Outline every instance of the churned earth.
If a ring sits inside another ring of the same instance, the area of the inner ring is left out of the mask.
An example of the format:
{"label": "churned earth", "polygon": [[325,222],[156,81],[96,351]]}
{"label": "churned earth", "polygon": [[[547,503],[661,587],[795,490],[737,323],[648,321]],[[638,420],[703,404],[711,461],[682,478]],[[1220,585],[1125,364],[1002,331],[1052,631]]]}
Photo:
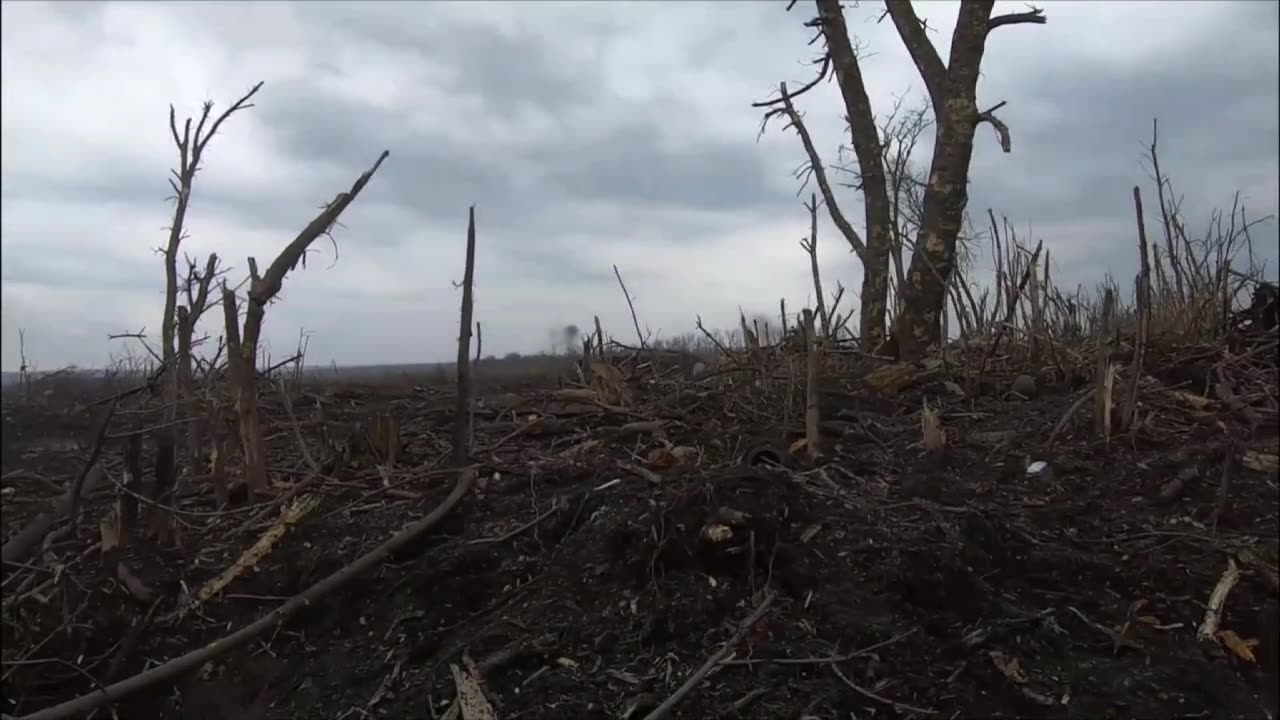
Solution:
{"label": "churned earth", "polygon": [[[284,621],[191,672],[136,690],[113,707],[120,718],[445,718],[457,694],[452,666],[476,678],[498,718],[644,718],[719,651],[723,656],[669,711],[677,718],[1003,717],[1007,718],[1262,717],[1262,607],[1276,594],[1277,510],[1275,364],[1227,366],[1236,399],[1229,403],[1193,381],[1225,362],[1181,348],[1149,360],[1136,429],[1097,435],[1086,375],[1040,370],[1030,397],[1009,392],[1016,371],[1000,360],[976,382],[953,366],[908,367],[894,380],[854,356],[827,371],[821,458],[815,463],[794,442],[803,435],[803,382],[778,369],[727,368],[692,379],[683,369],[618,361],[619,386],[591,391],[487,386],[475,414],[475,482],[467,496],[425,533]],[[100,457],[108,478],[85,498],[77,527],[4,570],[4,711],[19,717],[122,680],[232,634],[368,552],[442,503],[460,473],[446,468],[454,400],[449,387],[312,386],[262,393],[276,498],[296,489],[293,521],[258,560],[193,610],[174,614],[180,600],[229,568],[278,521],[278,506],[248,506],[242,496],[220,510],[198,474],[180,482],[173,544],[136,543],[104,559],[125,433],[156,424],[155,400],[135,396],[118,407]],[[10,537],[66,490],[94,439],[94,390],[6,398],[3,421],[4,534]],[[393,464],[372,451],[364,430],[375,415],[397,418],[401,448]],[[1212,593],[1230,567],[1238,573],[1212,637],[1197,638]],[[924,451],[921,414],[925,406],[939,417],[946,449]]]}

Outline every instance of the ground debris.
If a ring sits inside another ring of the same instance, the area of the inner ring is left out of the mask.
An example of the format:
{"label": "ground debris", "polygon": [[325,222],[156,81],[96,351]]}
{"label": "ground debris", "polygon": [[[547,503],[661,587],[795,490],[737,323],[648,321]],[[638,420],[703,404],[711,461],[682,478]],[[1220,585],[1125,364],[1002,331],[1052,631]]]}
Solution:
{"label": "ground debris", "polygon": [[[217,664],[219,686],[260,689],[263,657],[281,666],[263,702],[265,717],[443,717],[451,710],[461,718],[640,718],[657,711],[674,718],[887,717],[1064,717],[1257,715],[1264,684],[1257,660],[1275,657],[1256,618],[1277,589],[1275,366],[1223,365],[1221,394],[1179,381],[1180,368],[1209,356],[1203,349],[1151,347],[1136,424],[1106,444],[1094,436],[1083,389],[1064,378],[1014,382],[1029,373],[1014,357],[994,356],[980,382],[964,376],[964,356],[917,366],[839,355],[826,370],[823,455],[787,451],[803,439],[804,396],[789,379],[709,362],[692,375],[640,357],[593,362],[591,387],[495,386],[475,404],[475,492],[435,528],[368,573]],[[362,555],[436,506],[450,492],[448,392],[422,384],[403,388],[348,386],[295,388],[292,424],[275,387],[260,394],[278,504],[218,506],[200,467],[181,480],[173,517],[183,543],[147,559],[137,572],[156,600],[141,604],[101,559],[114,550],[114,480],[88,496],[76,534],[47,543],[40,558],[4,568],[4,695],[20,714],[55,704],[224,637]],[[45,400],[39,407],[6,403],[3,466],[6,538],[43,510],[77,468],[52,438],[83,439],[92,425]],[[119,716],[177,718],[188,683],[142,690],[118,703]],[[372,418],[395,419],[394,452],[327,440]],[[140,397],[122,416],[146,428],[150,401]],[[120,448],[108,447],[102,461],[109,479],[118,479]],[[1226,566],[1234,571],[1231,588],[1208,600]],[[299,427],[317,467],[304,463],[294,436]],[[1221,464],[1234,465],[1226,490]]]}

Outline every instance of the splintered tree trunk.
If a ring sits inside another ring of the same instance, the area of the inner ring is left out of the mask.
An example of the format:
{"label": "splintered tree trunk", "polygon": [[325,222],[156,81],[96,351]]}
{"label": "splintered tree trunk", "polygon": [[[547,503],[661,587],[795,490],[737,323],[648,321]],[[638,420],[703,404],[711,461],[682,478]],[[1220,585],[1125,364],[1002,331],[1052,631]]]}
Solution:
{"label": "splintered tree trunk", "polygon": [[460,316],[460,332],[458,346],[456,372],[457,388],[452,455],[453,462],[459,466],[466,465],[471,449],[471,410],[472,376],[468,361],[473,313],[473,287],[476,235],[474,204],[469,208],[467,238]]}
{"label": "splintered tree trunk", "polygon": [[256,352],[256,337],[247,342],[242,340],[239,326],[237,301],[233,290],[227,288],[224,282],[222,293],[225,317],[227,352],[227,364],[232,386],[231,399],[234,405],[247,485],[251,493],[265,493],[268,486],[257,408],[255,360]]}
{"label": "splintered tree trunk", "polygon": [[[256,387],[256,361],[266,306],[280,291],[287,273],[299,264],[310,244],[317,238],[331,229],[344,211],[367,184],[390,152],[384,150],[372,167],[358,178],[349,191],[339,193],[277,256],[264,273],[259,274],[256,259],[248,258],[250,278],[242,333],[239,329],[235,294],[223,283],[228,366],[232,373],[241,442],[249,487],[255,491],[265,492],[267,488],[265,445],[258,417]],[[461,363],[466,364],[465,355]]]}
{"label": "splintered tree trunk", "polygon": [[[240,380],[236,382],[238,422],[247,482],[250,488],[256,493],[265,493],[268,487],[265,452],[257,407],[256,378],[253,354],[257,349],[245,346],[237,363],[240,367]],[[245,358],[246,351],[250,354]]]}
{"label": "splintered tree trunk", "polygon": [[185,407],[187,452],[192,472],[196,472],[199,465],[202,443],[200,432],[199,409],[199,401],[195,394],[192,351],[193,319],[187,307],[179,306],[177,310],[178,335],[177,340],[178,347],[177,368],[181,402]]}

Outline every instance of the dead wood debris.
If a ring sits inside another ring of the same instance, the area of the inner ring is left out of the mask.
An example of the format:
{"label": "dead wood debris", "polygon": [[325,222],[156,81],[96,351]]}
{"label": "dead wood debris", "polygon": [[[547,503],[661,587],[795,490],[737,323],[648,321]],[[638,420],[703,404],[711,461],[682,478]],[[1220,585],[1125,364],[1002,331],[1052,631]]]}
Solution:
{"label": "dead wood debris", "polygon": [[[1025,368],[1020,346],[951,348],[945,363],[897,364],[827,345],[816,368],[793,345],[759,342],[749,353],[732,350],[694,377],[679,356],[614,344],[583,387],[509,386],[491,395],[483,375],[467,442],[450,436],[456,394],[265,384],[258,396],[274,496],[264,504],[218,503],[199,470],[178,484],[182,541],[145,562],[99,566],[116,549],[99,525],[116,501],[84,484],[81,531],[56,535],[36,554],[4,564],[4,692],[28,718],[56,718],[118,700],[121,712],[164,717],[162,689],[188,671],[235,677],[251,637],[258,652],[299,653],[303,643],[348,655],[376,670],[370,683],[318,687],[311,673],[327,671],[304,660],[272,710],[304,715],[326,706],[400,714],[424,702],[433,716],[498,717],[606,709],[612,717],[663,717],[678,703],[682,712],[764,718],[808,705],[810,716],[850,703],[910,715],[1017,712],[990,699],[1011,696],[1030,704],[1068,703],[1082,714],[1108,704],[1107,659],[1079,660],[1071,648],[1028,655],[1020,643],[1080,632],[1079,647],[1109,646],[1103,658],[1141,652],[1153,679],[1207,662],[1249,663],[1258,629],[1240,619],[1276,589],[1276,381],[1269,355],[1159,344],[1147,346],[1140,392],[1126,437],[1099,435],[1082,409],[1097,390],[1045,381],[1031,400],[1002,392]],[[46,494],[58,471],[5,465],[6,515],[32,512],[15,498]],[[115,423],[145,428],[156,423],[154,399],[130,395]],[[369,417],[395,417],[395,452],[341,428],[370,428]],[[1090,341],[1061,351],[1068,373],[1087,378],[1098,356]],[[107,442],[98,461],[108,489],[121,488],[119,446]],[[1133,388],[1129,363],[1107,350],[1109,386]],[[1222,551],[1236,560],[1234,586],[1201,605],[1222,574]],[[1102,690],[1069,698],[1070,673],[1090,673]],[[821,377],[819,436],[804,416],[814,405],[806,376]],[[469,447],[460,484],[449,489],[450,456]],[[1191,366],[1207,381],[1197,387],[1179,381],[1178,368]],[[1227,651],[1213,656],[1195,648],[1199,634]],[[754,599],[752,617],[735,625],[742,597]],[[1025,474],[1035,460],[1051,464],[1054,473]],[[241,476],[235,454],[225,459],[227,478]],[[986,362],[986,375],[977,383],[964,373]],[[1139,594],[1120,602],[1103,585]],[[812,435],[822,455],[801,452]]]}

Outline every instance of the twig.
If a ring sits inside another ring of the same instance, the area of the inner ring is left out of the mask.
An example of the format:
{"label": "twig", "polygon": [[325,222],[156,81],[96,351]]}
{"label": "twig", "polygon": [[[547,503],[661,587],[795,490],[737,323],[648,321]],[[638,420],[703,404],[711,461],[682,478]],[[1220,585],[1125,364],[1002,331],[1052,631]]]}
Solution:
{"label": "twig", "polygon": [[95,433],[94,444],[88,457],[77,476],[70,490],[67,514],[73,533],[78,527],[78,516],[82,493],[88,474],[99,458],[108,429],[118,403],[113,400],[109,405]]}
{"label": "twig", "polygon": [[629,308],[633,323],[639,342],[641,350],[646,350],[645,337],[641,331],[636,313],[631,296],[627,290],[616,264],[612,266],[616,277],[623,292]]}
{"label": "twig", "polygon": [[1037,261],[1042,249],[1043,242],[1039,241],[1029,260],[1026,268],[1009,303],[1004,321],[997,327],[995,336],[987,350],[979,367],[977,375],[981,376],[985,372],[987,364],[996,351],[1008,328],[1012,323],[1019,300],[1025,287],[1035,271]]}
{"label": "twig", "polygon": [[503,542],[535,526],[547,517],[561,510],[563,506],[557,501],[553,503],[551,508],[525,523],[501,535],[474,539],[466,543],[472,545],[498,543]]}
{"label": "twig", "polygon": [[915,633],[918,628],[914,628],[887,639],[845,654],[820,657],[792,658],[757,658],[724,660],[721,664],[728,666],[749,666],[759,664],[794,665],[809,665],[844,662],[854,658],[867,655],[881,648],[898,642]]}
{"label": "twig", "polygon": [[277,387],[281,395],[282,401],[290,422],[295,439],[305,462],[314,475],[321,474],[321,468],[310,453],[303,436],[289,396],[287,388],[283,380],[277,381]]}
{"label": "twig", "polygon": [[842,673],[836,664],[829,665],[834,672],[847,687],[868,698],[890,706],[901,712],[909,712],[927,715],[936,715],[939,711],[919,707],[885,698],[854,683]]}
{"label": "twig", "polygon": [[674,707],[690,693],[728,654],[743,638],[750,629],[765,613],[776,595],[770,590],[751,615],[740,625],[732,636],[665,701],[645,716],[644,720],[659,720],[669,715]]}

